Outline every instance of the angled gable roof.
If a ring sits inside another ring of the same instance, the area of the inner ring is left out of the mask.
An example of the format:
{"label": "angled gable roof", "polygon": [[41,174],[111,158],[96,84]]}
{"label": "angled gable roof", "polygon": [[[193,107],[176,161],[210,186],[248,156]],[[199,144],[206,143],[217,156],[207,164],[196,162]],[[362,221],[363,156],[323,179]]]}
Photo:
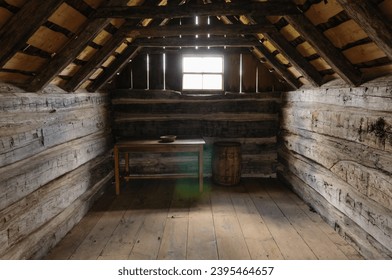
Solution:
{"label": "angled gable roof", "polygon": [[[22,86],[30,91],[38,91],[53,82],[69,92],[82,87],[94,92],[104,85],[131,59],[136,56],[142,47],[185,46],[191,44],[209,44],[248,47],[258,59],[265,61],[294,89],[306,85],[317,87],[332,79],[341,79],[350,85],[356,86],[370,79],[392,73],[392,0],[360,0],[356,1],[342,0],[294,0],[245,1],[213,0],[204,1],[170,0],[84,0],[48,1],[30,0],[0,0],[0,80]],[[164,26],[173,18],[191,17],[195,15],[210,16],[218,19],[213,26],[197,28],[189,25],[178,27],[172,25]],[[190,41],[186,36],[199,32],[202,28],[206,32],[216,32],[214,37]],[[183,41],[170,37],[181,31],[184,35]],[[224,33],[232,34],[225,38]]]}

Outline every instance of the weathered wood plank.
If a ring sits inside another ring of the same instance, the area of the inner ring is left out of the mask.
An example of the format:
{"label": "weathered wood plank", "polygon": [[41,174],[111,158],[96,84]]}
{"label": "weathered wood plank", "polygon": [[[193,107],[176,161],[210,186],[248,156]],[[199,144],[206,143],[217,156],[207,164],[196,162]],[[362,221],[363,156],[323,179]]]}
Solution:
{"label": "weathered wood plank", "polygon": [[265,2],[249,2],[245,5],[242,3],[210,3],[205,5],[195,4],[191,4],[176,6],[162,6],[156,7],[152,12],[151,8],[142,6],[138,7],[122,7],[118,6],[114,7],[101,7],[95,17],[113,18],[154,18],[174,18],[200,16],[244,15],[242,14],[263,15],[273,15],[296,14],[300,12],[293,3],[285,3],[285,5],[281,5],[281,3]]}
{"label": "weathered wood plank", "polygon": [[[44,2],[37,0],[33,0],[27,2],[0,30],[0,39],[2,43],[0,51],[0,68],[14,55],[23,47],[28,39],[51,15],[64,1],[50,0]],[[28,24],[19,24],[22,22],[28,22]]]}
{"label": "weathered wood plank", "polygon": [[252,52],[258,57],[261,59],[264,57],[273,68],[292,88],[297,89],[301,87],[302,83],[293,76],[284,65],[280,63],[276,57],[263,45],[260,46],[252,48]]}
{"label": "weathered wood plank", "polygon": [[309,218],[287,195],[283,195],[284,192],[281,190],[279,185],[268,185],[264,186],[267,190],[268,194],[274,201],[285,216],[293,225],[294,227],[318,259],[324,260],[328,259],[335,260],[343,260],[347,258],[319,227],[315,224]]}
{"label": "weathered wood plank", "polygon": [[107,134],[96,133],[81,139],[78,139],[53,147],[26,159],[4,167],[0,171],[0,175],[4,182],[2,192],[0,196],[0,209],[3,209],[13,203],[39,188],[43,185],[60,176],[76,168],[108,150],[109,149],[110,141]]}
{"label": "weathered wood plank", "polygon": [[206,190],[198,197],[194,199],[189,212],[188,238],[187,245],[187,254],[186,258],[189,260],[218,260],[218,254],[216,242],[213,218],[211,209],[210,192]]}
{"label": "weathered wood plank", "polygon": [[305,15],[288,15],[283,17],[311,44],[331,67],[341,78],[349,84],[352,85],[358,86],[362,81],[361,73],[356,69],[355,69],[351,63],[310,21]]}
{"label": "weathered wood plank", "polygon": [[181,189],[187,187],[182,182],[184,181],[178,181],[175,187],[173,196],[171,203],[162,237],[162,241],[158,253],[157,259],[164,260],[177,260],[186,259],[187,251],[188,225],[189,223],[189,215],[190,197],[183,195],[186,191]]}
{"label": "weathered wood plank", "polygon": [[287,196],[291,198],[291,199],[312,221],[312,222],[316,224],[319,229],[323,231],[332,242],[338,247],[339,251],[345,255],[347,259],[352,260],[360,260],[364,259],[359,252],[347,243],[339,233],[335,231],[332,227],[325,222],[315,209],[311,207],[304,201],[295,193],[291,192],[286,192]]}
{"label": "weathered wood plank", "polygon": [[24,114],[20,113],[2,114],[2,120],[0,127],[8,128],[0,133],[0,167],[27,158],[54,146],[107,129],[108,129],[109,119],[108,111],[106,106],[98,106],[95,108],[86,108],[74,110],[70,112],[38,113],[30,113]]}
{"label": "weathered wood plank", "polygon": [[102,192],[103,194],[94,204],[90,210],[76,226],[70,230],[67,234],[55,247],[51,249],[48,253],[43,259],[49,259],[68,260],[75,251],[80,245],[97,223],[102,216],[110,207],[114,200],[116,196],[114,192],[110,190],[106,190]]}
{"label": "weathered wood plank", "polygon": [[253,259],[273,259],[271,260],[284,259],[273,237],[267,227],[263,219],[257,210],[249,194],[244,192],[236,192],[230,194],[236,213],[239,222],[251,257]]}
{"label": "weathered wood plank", "polygon": [[154,200],[149,203],[151,203],[147,213],[143,224],[139,231],[136,243],[133,247],[131,253],[128,258],[132,259],[136,258],[139,259],[145,259],[154,260],[158,258],[159,248],[161,244],[168,213],[170,205],[170,201],[169,197],[173,197],[173,189],[169,187],[165,186],[160,186],[155,193],[156,195]]}
{"label": "weathered wood plank", "polygon": [[272,32],[277,30],[272,24],[255,24],[253,25],[216,25],[198,26],[192,25],[170,26],[148,27],[136,27],[128,26],[128,30],[125,35],[132,37],[142,38],[143,37],[165,37],[176,36],[183,35],[181,36],[198,35],[206,35],[210,34],[217,35],[234,35],[238,36],[240,34],[255,34],[263,32]]}
{"label": "weathered wood plank", "polygon": [[387,22],[385,18],[380,11],[374,4],[367,1],[358,1],[338,0],[337,2],[342,6],[347,13],[366,33],[377,45],[380,49],[384,51],[387,56],[392,60],[392,30],[391,25]]}
{"label": "weathered wood plank", "polygon": [[[320,107],[314,105],[312,109],[310,105],[306,106],[294,106],[296,107],[287,106],[282,110],[285,121],[282,126],[287,127],[288,126],[334,137],[341,139],[363,144],[372,148],[384,151],[392,151],[392,146],[391,133],[389,130],[389,124],[392,123],[391,113],[375,112],[365,112],[360,109],[354,109],[346,110],[327,105]],[[295,120],[289,118],[289,116],[294,116]]]}
{"label": "weathered wood plank", "polygon": [[[68,42],[62,49],[62,50],[53,57],[46,66],[45,69],[38,74],[29,85],[26,86],[27,90],[30,91],[35,92],[40,90],[47,85],[68,65],[78,56],[87,45],[104,27],[110,23],[110,19],[99,19],[95,18],[93,19],[89,19],[87,23],[81,31],[73,36]],[[112,0],[107,3],[107,6],[110,6],[114,4],[118,4],[118,0]],[[120,2],[124,4],[128,1],[126,0]]]}
{"label": "weathered wood plank", "polygon": [[356,248],[366,259],[390,259],[392,255],[390,253],[380,250],[383,246],[378,242],[362,228],[343,213],[332,205],[321,195],[310,186],[300,179],[289,170],[285,168],[279,172],[279,177],[293,187],[295,192],[299,194],[304,200],[311,204],[314,209],[322,216],[326,219],[329,224],[352,246]]}
{"label": "weathered wood plank", "polygon": [[110,174],[100,181],[86,192],[64,211],[55,217],[43,227],[41,227],[37,230],[1,256],[2,259],[29,259],[27,258],[39,259],[46,255],[48,250],[61,240],[70,229],[80,221],[90,208],[93,203],[97,198],[101,190],[106,186],[108,182],[114,175]]}
{"label": "weathered wood plank", "polygon": [[216,239],[219,259],[251,259],[239,222],[232,202],[229,194],[224,192],[218,187],[214,186],[214,190],[211,193],[211,205],[214,222]]}
{"label": "weathered wood plank", "polygon": [[355,222],[384,246],[386,251],[392,251],[390,239],[392,232],[390,224],[391,211],[372,201],[360,193],[355,191],[349,184],[338,178],[330,171],[322,166],[316,165],[312,162],[299,155],[295,155],[284,151],[280,151],[279,155],[286,163],[289,163],[289,170],[314,189],[325,198],[328,202]]}
{"label": "weathered wood plank", "polygon": [[5,218],[0,222],[0,232],[9,232],[7,246],[1,246],[0,254],[20,241],[28,236],[32,232],[52,219],[63,211],[98,181],[112,172],[112,165],[106,155],[95,159],[85,164],[73,171],[57,179],[52,181],[34,192],[8,207],[0,211],[0,215]]}
{"label": "weathered wood plank", "polygon": [[256,186],[252,185],[249,189],[253,201],[256,207],[277,244],[284,259],[317,259],[315,255],[307,245],[290,222],[284,215],[276,204],[271,198],[263,186]]}
{"label": "weathered wood plank", "polygon": [[303,76],[307,80],[309,81],[312,86],[317,87],[321,86],[323,83],[323,77],[312,64],[303,57],[287,40],[283,35],[278,32],[271,32],[267,33],[264,33],[264,37],[268,39],[285,57]]}
{"label": "weathered wood plank", "polygon": [[125,196],[121,196],[116,198],[116,200],[111,206],[108,212],[105,212],[97,223],[80,245],[75,252],[71,255],[70,259],[79,260],[85,259],[86,260],[96,260],[102,253],[111,236],[112,236],[118,225],[122,220],[128,204],[129,204],[129,199]]}
{"label": "weathered wood plank", "polygon": [[[76,93],[71,95],[59,93],[57,88],[53,88],[54,94],[53,92],[42,95],[34,93],[7,92],[7,89],[0,88],[0,112],[9,113],[48,112],[46,113],[54,112],[67,111],[80,108],[81,109],[107,104],[109,100],[109,95],[104,93]],[[49,87],[45,89],[50,92],[52,89]]]}

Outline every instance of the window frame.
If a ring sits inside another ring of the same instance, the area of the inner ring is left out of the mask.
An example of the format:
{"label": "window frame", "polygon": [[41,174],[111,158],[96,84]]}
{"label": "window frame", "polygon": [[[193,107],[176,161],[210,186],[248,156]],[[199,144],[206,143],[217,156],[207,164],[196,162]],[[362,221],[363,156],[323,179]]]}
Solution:
{"label": "window frame", "polygon": [[[182,62],[182,90],[185,91],[189,91],[193,92],[197,91],[208,92],[206,91],[223,92],[224,90],[224,81],[225,71],[224,67],[225,63],[224,60],[225,56],[222,54],[183,54],[181,64]],[[184,58],[186,58],[187,57],[196,58],[213,57],[217,57],[221,59],[222,63],[222,71],[220,72],[213,72],[203,71],[199,72],[187,71],[184,70]],[[206,88],[190,89],[184,88],[184,76],[187,75],[198,74],[202,76],[204,75],[219,75],[221,78],[221,85],[220,89],[204,89]]]}

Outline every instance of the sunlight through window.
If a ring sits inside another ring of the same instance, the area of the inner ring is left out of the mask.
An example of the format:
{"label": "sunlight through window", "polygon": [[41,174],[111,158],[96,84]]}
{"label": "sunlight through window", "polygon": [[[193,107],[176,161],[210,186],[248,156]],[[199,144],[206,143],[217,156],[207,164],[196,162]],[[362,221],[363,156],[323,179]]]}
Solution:
{"label": "sunlight through window", "polygon": [[223,90],[223,56],[183,56],[183,90]]}

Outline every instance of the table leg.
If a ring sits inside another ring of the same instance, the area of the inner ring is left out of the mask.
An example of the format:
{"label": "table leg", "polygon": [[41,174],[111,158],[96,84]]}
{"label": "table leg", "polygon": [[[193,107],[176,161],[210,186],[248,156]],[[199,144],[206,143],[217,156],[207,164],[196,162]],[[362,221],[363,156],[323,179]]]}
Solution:
{"label": "table leg", "polygon": [[199,147],[199,156],[198,160],[199,164],[199,192],[203,192],[203,185],[204,181],[203,174],[203,147],[201,144]]}
{"label": "table leg", "polygon": [[[126,176],[130,175],[129,174],[129,154],[127,151],[125,154],[125,168]],[[128,182],[128,179],[125,180]]]}
{"label": "table leg", "polygon": [[117,147],[115,145],[114,150],[114,154],[115,172],[115,185],[116,195],[119,195],[120,193],[120,179],[119,162],[119,152]]}

